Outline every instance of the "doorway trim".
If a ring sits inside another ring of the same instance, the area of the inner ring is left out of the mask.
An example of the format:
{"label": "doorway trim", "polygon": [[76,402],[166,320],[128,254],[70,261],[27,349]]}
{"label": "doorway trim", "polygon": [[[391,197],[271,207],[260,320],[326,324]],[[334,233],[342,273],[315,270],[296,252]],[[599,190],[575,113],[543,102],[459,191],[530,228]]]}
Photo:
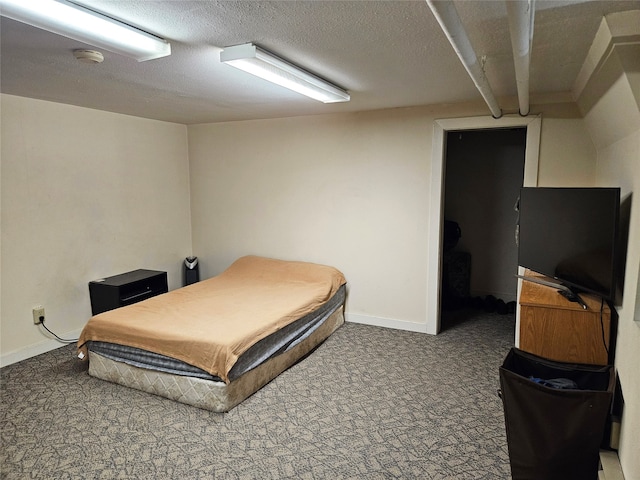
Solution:
{"label": "doorway trim", "polygon": [[435,120],[432,143],[431,179],[429,217],[427,288],[427,308],[426,331],[430,334],[437,334],[440,330],[441,293],[442,243],[441,237],[442,233],[444,200],[444,173],[446,160],[445,139],[447,131],[460,130],[493,129],[527,127],[523,187],[537,186],[538,178],[538,168],[541,125],[541,115],[524,117],[515,116],[506,116],[496,119],[490,116],[484,117],[472,117]]}

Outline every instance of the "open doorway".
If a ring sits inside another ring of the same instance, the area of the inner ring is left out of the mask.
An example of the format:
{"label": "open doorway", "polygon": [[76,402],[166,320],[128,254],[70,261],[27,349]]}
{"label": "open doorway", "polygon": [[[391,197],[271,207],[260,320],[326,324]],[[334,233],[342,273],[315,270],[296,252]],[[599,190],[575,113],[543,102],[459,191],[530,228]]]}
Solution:
{"label": "open doorway", "polygon": [[[440,330],[440,306],[441,270],[443,211],[443,202],[445,155],[445,142],[446,132],[454,130],[492,129],[499,128],[525,127],[527,131],[523,186],[537,186],[538,165],[541,125],[541,118],[537,116],[520,117],[516,116],[504,116],[499,119],[491,117],[475,117],[435,120],[434,125],[431,161],[431,179],[430,190],[428,256],[426,310],[427,314],[426,323],[426,332],[430,334],[437,334]],[[516,313],[516,346],[518,342],[517,333],[518,331],[519,317]]]}
{"label": "open doorway", "polygon": [[441,296],[441,327],[446,328],[447,322],[457,318],[462,310],[467,316],[471,312],[482,312],[514,315],[516,310],[518,261],[515,234],[517,215],[514,207],[524,180],[525,149],[527,131],[525,127],[496,129],[458,130],[447,131],[445,139],[445,165],[443,207],[444,221],[443,232]]}

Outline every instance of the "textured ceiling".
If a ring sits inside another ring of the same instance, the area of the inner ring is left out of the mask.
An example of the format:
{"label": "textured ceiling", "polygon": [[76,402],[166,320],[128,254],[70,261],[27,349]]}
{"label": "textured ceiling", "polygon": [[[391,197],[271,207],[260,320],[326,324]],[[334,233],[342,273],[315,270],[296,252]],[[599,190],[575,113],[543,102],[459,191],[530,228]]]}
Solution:
{"label": "textured ceiling", "polygon": [[[92,47],[3,17],[0,26],[0,89],[4,93],[47,100],[185,124],[367,110],[384,108],[479,101],[480,97],[424,0],[408,1],[287,1],[81,0],[84,5],[168,39],[173,47],[171,56],[141,63],[103,50],[105,62],[96,66],[80,63],[71,55],[74,49]],[[569,93],[604,14],[640,8],[640,0],[614,1],[571,1],[537,0],[530,83],[532,95]],[[255,43],[349,90],[352,100],[347,103],[326,105],[270,84],[219,62],[219,52],[223,47],[248,42]],[[478,55],[485,58],[485,71],[497,98],[517,95],[505,3],[500,0],[454,2]]]}

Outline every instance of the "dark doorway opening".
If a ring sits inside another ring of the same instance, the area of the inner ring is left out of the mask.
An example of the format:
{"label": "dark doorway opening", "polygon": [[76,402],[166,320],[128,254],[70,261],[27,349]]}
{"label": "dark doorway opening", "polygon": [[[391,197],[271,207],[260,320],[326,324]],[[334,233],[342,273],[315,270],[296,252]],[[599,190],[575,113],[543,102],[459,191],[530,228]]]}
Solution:
{"label": "dark doorway opening", "polygon": [[446,327],[447,312],[468,308],[504,314],[514,313],[517,293],[517,280],[515,276],[518,272],[515,232],[518,212],[514,209],[524,178],[525,150],[527,131],[526,127],[511,128],[447,131],[445,141],[444,196],[444,213],[441,286],[442,326]]}

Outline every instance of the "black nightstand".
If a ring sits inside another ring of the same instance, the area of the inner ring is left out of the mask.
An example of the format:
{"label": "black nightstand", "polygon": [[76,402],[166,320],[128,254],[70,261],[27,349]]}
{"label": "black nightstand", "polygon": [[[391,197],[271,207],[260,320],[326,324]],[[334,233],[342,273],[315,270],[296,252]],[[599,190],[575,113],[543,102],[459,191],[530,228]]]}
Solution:
{"label": "black nightstand", "polygon": [[89,282],[89,287],[92,311],[93,315],[144,300],[160,294],[168,292],[167,272],[140,269],[110,277]]}

